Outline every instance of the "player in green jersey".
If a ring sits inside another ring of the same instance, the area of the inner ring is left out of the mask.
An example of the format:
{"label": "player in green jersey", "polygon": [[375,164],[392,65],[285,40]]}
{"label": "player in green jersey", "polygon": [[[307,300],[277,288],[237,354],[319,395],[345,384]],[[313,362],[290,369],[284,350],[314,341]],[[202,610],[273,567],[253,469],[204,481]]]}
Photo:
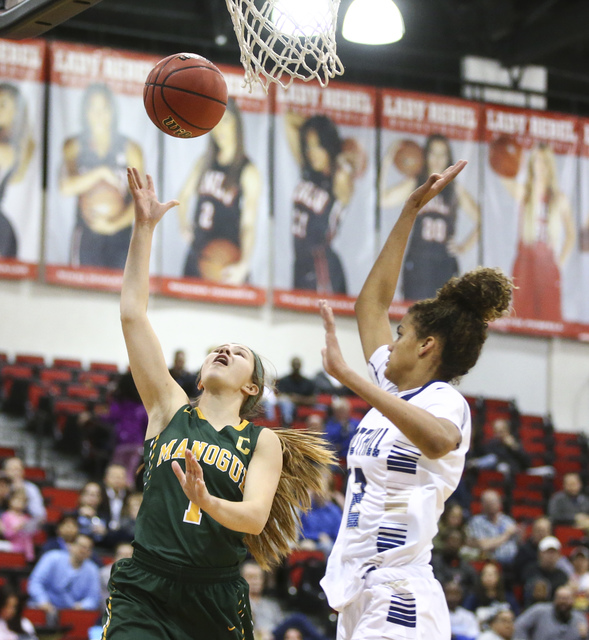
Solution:
{"label": "player in green jersey", "polygon": [[[137,519],[133,558],[119,561],[112,568],[102,640],[195,640],[253,639],[247,584],[239,573],[239,565],[246,557],[247,547],[263,566],[287,553],[291,539],[296,537],[295,507],[308,508],[308,489],[318,485],[320,469],[332,460],[320,441],[302,440],[293,443],[290,436],[255,426],[245,418],[262,397],[265,375],[260,357],[243,344],[227,343],[210,352],[201,367],[199,406],[192,406],[184,390],[171,378],[160,344],[147,317],[150,254],[154,230],[161,217],[178,202],[159,203],[150,175],[144,182],[136,169],[128,169],[128,181],[135,205],[135,222],[124,273],[121,297],[121,320],[132,374],[149,418],[144,450],[144,499]],[[293,481],[293,464],[299,464],[299,487]]]}

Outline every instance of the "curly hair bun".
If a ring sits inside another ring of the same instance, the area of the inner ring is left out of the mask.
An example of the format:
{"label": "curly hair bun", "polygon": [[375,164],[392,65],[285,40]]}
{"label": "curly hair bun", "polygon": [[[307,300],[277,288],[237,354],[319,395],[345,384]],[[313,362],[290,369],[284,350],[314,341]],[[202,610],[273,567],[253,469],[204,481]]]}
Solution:
{"label": "curly hair bun", "polygon": [[450,302],[468,309],[487,323],[497,319],[506,314],[510,307],[513,288],[513,281],[498,268],[479,267],[459,277],[452,277],[438,292],[437,298],[441,302]]}

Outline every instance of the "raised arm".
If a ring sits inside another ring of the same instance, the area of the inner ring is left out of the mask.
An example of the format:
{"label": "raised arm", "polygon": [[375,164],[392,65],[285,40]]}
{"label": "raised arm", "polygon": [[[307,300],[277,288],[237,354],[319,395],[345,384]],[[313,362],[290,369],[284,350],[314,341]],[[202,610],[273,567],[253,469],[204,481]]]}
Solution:
{"label": "raised arm", "polygon": [[135,207],[135,222],[124,272],[120,305],[122,327],[128,354],[131,372],[149,418],[146,438],[150,438],[160,433],[180,406],[188,401],[187,395],[170,375],[159,341],[147,317],[147,310],[149,294],[149,263],[154,230],[166,211],[179,203],[174,200],[163,204],[158,201],[151,176],[147,176],[145,185],[137,168],[131,168],[126,172]]}
{"label": "raised arm", "polygon": [[388,311],[396,289],[404,253],[410,233],[418,213],[423,206],[441,192],[444,187],[455,178],[466,165],[466,161],[461,160],[447,169],[441,174],[432,174],[425,183],[416,189],[408,198],[402,210],[362,288],[355,305],[356,316],[364,355],[367,362],[378,347],[392,342],[392,332],[389,320]]}
{"label": "raised arm", "polygon": [[427,411],[389,393],[359,375],[344,361],[336,335],[333,312],[323,299],[319,305],[325,328],[326,346],[322,352],[324,370],[333,376],[389,419],[425,456],[431,459],[437,459],[456,449],[461,441],[461,435],[457,426],[447,419],[437,417]]}

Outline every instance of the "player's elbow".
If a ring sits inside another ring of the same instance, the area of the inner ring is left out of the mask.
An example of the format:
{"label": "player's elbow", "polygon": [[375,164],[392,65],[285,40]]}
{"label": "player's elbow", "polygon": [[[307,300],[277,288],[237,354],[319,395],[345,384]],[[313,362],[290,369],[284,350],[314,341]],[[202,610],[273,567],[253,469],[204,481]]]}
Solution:
{"label": "player's elbow", "polygon": [[421,449],[423,454],[428,458],[433,460],[441,458],[457,448],[458,445],[456,441],[448,439],[438,439],[428,443],[428,447],[422,447]]}

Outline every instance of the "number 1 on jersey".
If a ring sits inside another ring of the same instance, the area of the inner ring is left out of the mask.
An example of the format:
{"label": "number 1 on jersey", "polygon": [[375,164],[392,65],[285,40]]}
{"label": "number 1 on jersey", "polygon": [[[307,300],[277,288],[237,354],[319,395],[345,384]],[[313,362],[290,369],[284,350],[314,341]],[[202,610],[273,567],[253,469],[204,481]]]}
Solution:
{"label": "number 1 on jersey", "polygon": [[200,524],[202,516],[202,512],[199,506],[189,501],[189,506],[186,510],[184,514],[183,521],[190,524]]}

